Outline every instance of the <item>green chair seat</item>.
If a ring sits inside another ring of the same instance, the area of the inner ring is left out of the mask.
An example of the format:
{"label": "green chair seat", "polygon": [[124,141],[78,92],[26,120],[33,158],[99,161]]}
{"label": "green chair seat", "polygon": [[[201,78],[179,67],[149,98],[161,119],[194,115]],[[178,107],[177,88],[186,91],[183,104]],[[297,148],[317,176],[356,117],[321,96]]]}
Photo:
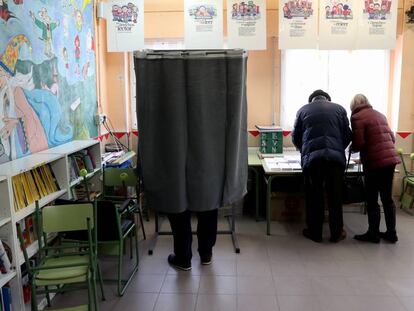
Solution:
{"label": "green chair seat", "polygon": [[[42,268],[47,268],[40,271],[36,275],[36,280],[61,280],[77,278],[83,276],[83,280],[87,276],[88,270],[88,257],[84,256],[70,256],[66,257],[63,257],[47,259],[45,263],[42,266]],[[69,265],[76,265],[74,264],[81,265],[76,267],[66,267]],[[48,268],[53,266],[60,267],[62,268],[57,268],[47,269]]]}

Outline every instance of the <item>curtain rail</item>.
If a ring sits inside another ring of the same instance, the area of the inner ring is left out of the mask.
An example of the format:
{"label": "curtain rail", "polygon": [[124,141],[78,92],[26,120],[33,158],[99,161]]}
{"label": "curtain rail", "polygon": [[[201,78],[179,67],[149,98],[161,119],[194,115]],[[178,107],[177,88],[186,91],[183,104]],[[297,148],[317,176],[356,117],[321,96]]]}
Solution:
{"label": "curtain rail", "polygon": [[188,56],[190,57],[197,56],[195,57],[206,56],[243,56],[247,55],[247,51],[240,49],[234,49],[230,50],[167,50],[169,51],[161,50],[150,50],[138,51],[134,52],[134,57],[138,58],[153,57],[184,57]]}

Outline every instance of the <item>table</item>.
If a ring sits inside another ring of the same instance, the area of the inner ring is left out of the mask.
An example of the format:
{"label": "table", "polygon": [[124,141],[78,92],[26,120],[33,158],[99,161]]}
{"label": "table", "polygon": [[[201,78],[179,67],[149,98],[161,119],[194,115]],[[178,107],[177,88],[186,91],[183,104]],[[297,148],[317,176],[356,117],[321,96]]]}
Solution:
{"label": "table", "polygon": [[[279,177],[291,177],[298,176],[302,175],[302,169],[271,169],[267,164],[265,159],[260,159],[262,166],[264,170],[264,177],[266,185],[266,223],[267,221],[266,231],[267,235],[271,235],[270,229],[271,221],[271,197],[272,181]],[[358,175],[362,174],[361,164],[357,164],[349,168],[348,167],[347,175]],[[283,157],[297,157],[301,154],[298,151],[288,150],[283,152]]]}

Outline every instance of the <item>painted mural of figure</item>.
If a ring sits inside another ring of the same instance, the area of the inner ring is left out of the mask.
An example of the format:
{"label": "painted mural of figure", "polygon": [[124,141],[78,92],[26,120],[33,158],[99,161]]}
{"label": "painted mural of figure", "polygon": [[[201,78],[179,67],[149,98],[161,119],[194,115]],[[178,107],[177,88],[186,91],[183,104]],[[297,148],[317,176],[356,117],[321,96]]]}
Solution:
{"label": "painted mural of figure", "polygon": [[33,20],[35,24],[42,32],[41,38],[44,42],[44,53],[47,57],[52,58],[54,54],[53,55],[52,38],[52,34],[55,29],[59,26],[59,21],[53,22],[48,14],[47,9],[43,7],[38,13],[40,18],[39,20],[32,11],[29,11],[29,14]]}
{"label": "painted mural of figure", "polygon": [[83,3],[81,7],[78,7],[76,0],[70,0],[70,2],[73,8],[74,8],[74,12],[75,24],[78,31],[79,32],[83,31],[82,30],[83,22],[83,12],[86,6],[88,6],[91,2],[91,0],[83,0]]}
{"label": "painted mural of figure", "polygon": [[15,18],[15,15],[12,13],[14,12],[9,11],[8,4],[6,0],[2,0],[0,3],[0,18],[7,22],[10,18]]}
{"label": "painted mural of figure", "polygon": [[1,157],[1,161],[8,161],[27,154],[41,151],[71,140],[73,136],[73,128],[68,124],[64,124],[61,120],[62,110],[56,96],[49,90],[35,89],[33,81],[32,70],[28,74],[23,74],[16,72],[15,67],[19,54],[21,46],[25,44],[31,47],[29,42],[24,35],[19,35],[12,38],[0,58],[0,143],[6,156]]}
{"label": "painted mural of figure", "polygon": [[47,138],[40,121],[36,113],[28,102],[24,94],[23,87],[34,89],[31,77],[31,71],[28,75],[16,74],[15,67],[21,46],[24,44],[30,45],[27,39],[24,35],[18,35],[10,40],[4,52],[0,57],[0,147],[3,151],[0,160],[0,164],[16,158],[19,155],[23,155],[29,152],[37,152],[48,148]]}
{"label": "painted mural of figure", "polygon": [[75,58],[76,64],[75,73],[78,74],[80,73],[80,57],[81,53],[80,46],[80,39],[78,35],[75,38],[74,42],[75,48]]}

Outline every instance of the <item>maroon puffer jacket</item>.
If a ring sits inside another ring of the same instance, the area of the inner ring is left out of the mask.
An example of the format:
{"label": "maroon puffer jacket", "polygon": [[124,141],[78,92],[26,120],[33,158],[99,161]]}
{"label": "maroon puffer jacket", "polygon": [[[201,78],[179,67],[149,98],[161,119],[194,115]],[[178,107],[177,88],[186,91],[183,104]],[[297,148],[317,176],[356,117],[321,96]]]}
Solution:
{"label": "maroon puffer jacket", "polygon": [[366,170],[372,170],[393,165],[400,163],[400,160],[394,146],[395,138],[391,130],[388,125],[386,117],[379,112],[373,109],[371,105],[367,104],[358,107],[354,110],[351,116],[351,122],[353,134],[352,147],[353,151],[360,151],[361,160]]}

